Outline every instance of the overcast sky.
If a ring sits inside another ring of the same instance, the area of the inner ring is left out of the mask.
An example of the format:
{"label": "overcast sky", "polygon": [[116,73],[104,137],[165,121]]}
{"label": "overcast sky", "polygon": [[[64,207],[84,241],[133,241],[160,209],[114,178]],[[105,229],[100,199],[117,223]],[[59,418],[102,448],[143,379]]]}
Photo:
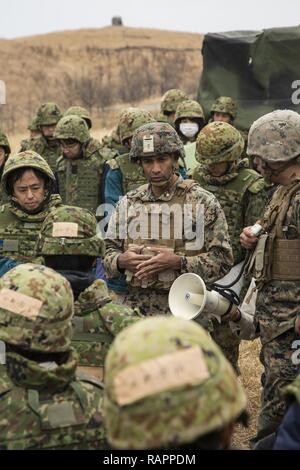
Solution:
{"label": "overcast sky", "polygon": [[144,27],[202,33],[243,29],[259,29],[278,26],[288,26],[300,24],[300,0],[166,0],[19,0],[1,0],[0,27],[0,38],[11,38],[69,29],[100,27],[110,25],[112,15],[121,15],[126,26]]}

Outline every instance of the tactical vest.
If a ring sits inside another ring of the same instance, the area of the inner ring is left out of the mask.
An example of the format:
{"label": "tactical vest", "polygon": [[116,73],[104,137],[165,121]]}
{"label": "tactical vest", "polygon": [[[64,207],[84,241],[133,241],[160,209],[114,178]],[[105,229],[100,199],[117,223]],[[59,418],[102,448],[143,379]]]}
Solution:
{"label": "tactical vest", "polygon": [[62,156],[57,161],[56,173],[60,195],[64,204],[78,206],[89,210],[95,214],[98,207],[101,201],[101,177],[103,169],[103,164],[104,160],[98,149],[91,153],[89,152],[87,147],[84,157],[72,160]]}
{"label": "tactical vest", "polygon": [[291,223],[292,209],[292,202],[295,195],[300,189],[300,182],[298,177],[293,183],[288,186],[280,186],[275,192],[270,203],[267,208],[265,214],[262,224],[265,233],[259,236],[259,240],[246,267],[247,272],[252,274],[256,279],[256,283],[259,289],[267,282],[272,280],[289,281],[300,281],[300,240],[298,232],[298,228]]}
{"label": "tactical vest", "polygon": [[[0,431],[0,449],[11,450],[40,449],[104,449],[106,441],[102,415],[98,405],[101,401],[101,385],[94,380],[79,376],[79,380],[72,381],[66,390],[52,396],[48,393],[41,393],[37,390],[17,387],[13,385],[9,388],[0,384],[0,399],[3,403],[7,402],[5,418],[6,423],[11,419],[12,423],[17,418],[18,426],[12,425],[11,429],[6,425],[7,429]],[[22,418],[24,423],[22,428]],[[13,428],[13,433],[9,432]],[[4,430],[5,435],[1,434]],[[1,415],[0,419],[5,417]]]}
{"label": "tactical vest", "polygon": [[[141,228],[144,234],[135,240],[129,237],[125,239],[124,247],[124,251],[129,249],[137,253],[151,256],[158,253],[151,252],[151,247],[162,247],[167,248],[179,256],[194,256],[200,254],[201,250],[188,250],[186,247],[186,240],[184,237],[175,239],[176,216],[171,209],[174,204],[180,206],[180,213],[177,215],[183,219],[183,207],[186,200],[186,196],[189,191],[196,183],[191,180],[185,180],[178,183],[173,198],[169,201],[144,201],[142,198],[148,188],[148,184],[142,186],[132,195],[128,196],[128,227],[132,224],[133,220],[142,213],[145,214],[145,219],[146,223]],[[168,290],[179,273],[173,270],[166,270],[154,276],[146,281],[141,281],[134,277],[131,272],[126,271],[127,282],[133,287],[153,288],[157,289]],[[157,233],[153,236],[153,228]],[[185,226],[183,221],[182,226]],[[155,227],[159,228],[156,231]]]}
{"label": "tactical vest", "polygon": [[26,262],[33,262],[38,260],[34,255],[34,251],[35,245],[42,223],[52,207],[55,207],[61,204],[61,198],[57,195],[52,195],[49,202],[43,210],[36,214],[27,214],[17,207],[12,203],[5,204],[0,207],[0,256],[7,257],[17,261]]}
{"label": "tactical vest", "polygon": [[43,136],[36,139],[33,139],[31,144],[28,143],[28,148],[25,150],[32,150],[36,152],[40,155],[46,160],[53,172],[55,172],[56,164],[58,159],[61,155],[61,148],[59,142],[55,140],[49,145],[46,140]]}
{"label": "tactical vest", "polygon": [[235,264],[239,263],[244,257],[243,250],[240,244],[239,237],[244,225],[244,216],[242,208],[243,200],[246,193],[250,186],[256,181],[262,179],[261,175],[253,170],[247,169],[243,169],[239,170],[238,175],[233,179],[224,184],[217,185],[209,184],[206,182],[201,174],[201,167],[199,166],[193,174],[193,178],[205,189],[213,193],[217,198],[225,214],[226,220],[228,225],[228,229],[232,246]]}

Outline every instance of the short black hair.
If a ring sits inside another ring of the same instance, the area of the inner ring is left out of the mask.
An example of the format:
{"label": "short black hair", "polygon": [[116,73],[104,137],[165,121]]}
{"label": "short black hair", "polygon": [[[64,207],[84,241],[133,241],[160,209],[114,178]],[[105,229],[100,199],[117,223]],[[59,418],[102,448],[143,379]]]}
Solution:
{"label": "short black hair", "polygon": [[54,188],[54,184],[52,180],[43,172],[38,169],[30,167],[23,167],[15,170],[8,174],[6,181],[6,191],[9,195],[13,195],[14,184],[19,180],[20,180],[26,171],[30,171],[30,170],[34,173],[36,177],[43,180],[45,185],[45,188],[51,193],[52,193]]}

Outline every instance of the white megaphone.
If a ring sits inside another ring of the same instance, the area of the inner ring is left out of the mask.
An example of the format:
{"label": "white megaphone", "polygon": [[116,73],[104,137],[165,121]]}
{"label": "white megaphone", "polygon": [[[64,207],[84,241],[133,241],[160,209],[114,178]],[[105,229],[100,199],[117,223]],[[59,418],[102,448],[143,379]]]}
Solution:
{"label": "white megaphone", "polygon": [[202,313],[206,313],[216,318],[220,323],[222,315],[228,312],[229,313],[230,306],[233,306],[232,301],[225,297],[215,290],[208,290],[203,280],[199,275],[192,273],[187,273],[178,277],[171,286],[168,299],[171,312],[174,316],[189,320],[195,319]]}

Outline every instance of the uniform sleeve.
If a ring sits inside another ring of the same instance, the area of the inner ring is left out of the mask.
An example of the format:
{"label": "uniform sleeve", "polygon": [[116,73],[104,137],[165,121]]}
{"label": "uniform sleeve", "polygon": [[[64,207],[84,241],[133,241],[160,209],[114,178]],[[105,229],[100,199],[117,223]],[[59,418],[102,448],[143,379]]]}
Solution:
{"label": "uniform sleeve", "polygon": [[255,222],[263,217],[267,203],[268,199],[267,193],[263,179],[262,179],[255,182],[247,191],[244,204],[245,204],[245,208],[244,212],[245,216],[244,221],[244,227],[254,225]]}
{"label": "uniform sleeve", "polygon": [[108,169],[108,170],[105,176],[104,187],[104,195],[106,204],[110,204],[114,206],[119,202],[119,200],[123,195],[122,174],[119,169]]}
{"label": "uniform sleeve", "polygon": [[9,258],[4,257],[0,257],[0,277],[1,277],[6,273],[15,267],[21,263],[19,263]]}
{"label": "uniform sleeve", "polygon": [[[204,205],[204,244],[200,253],[195,256],[186,256],[187,263],[182,272],[191,272],[200,275],[206,283],[215,282],[229,272],[233,264],[233,255],[228,232],[228,228],[224,213],[220,205],[215,196],[205,191],[205,198],[199,197],[197,202]],[[193,192],[191,192],[190,201],[186,201],[190,203],[193,198]],[[197,200],[197,189],[194,193],[195,200]]]}
{"label": "uniform sleeve", "polygon": [[108,279],[118,278],[121,276],[121,272],[118,270],[117,261],[118,257],[123,251],[124,240],[118,238],[119,232],[120,209],[127,203],[127,198],[125,195],[119,202],[116,207],[110,219],[108,226],[107,234],[105,240],[105,244],[106,248],[105,255],[103,259],[103,263],[106,275]]}
{"label": "uniform sleeve", "polygon": [[300,404],[296,401],[294,401],[289,408],[283,419],[283,420],[279,428],[273,448],[273,450],[300,450]]}

